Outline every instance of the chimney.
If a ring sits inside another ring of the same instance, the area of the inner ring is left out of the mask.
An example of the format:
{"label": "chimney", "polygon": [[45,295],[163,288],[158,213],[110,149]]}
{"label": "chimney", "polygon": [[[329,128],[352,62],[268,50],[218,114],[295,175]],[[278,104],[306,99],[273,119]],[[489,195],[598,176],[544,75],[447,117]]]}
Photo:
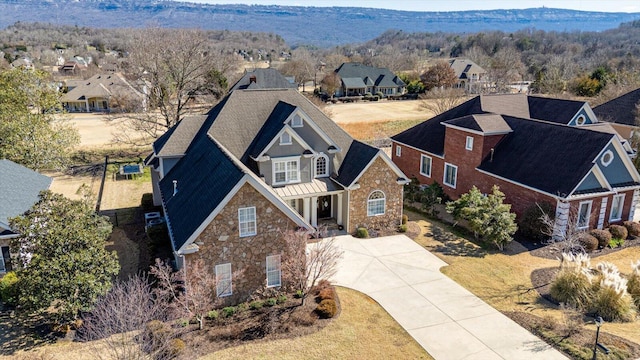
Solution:
{"label": "chimney", "polygon": [[175,196],[177,194],[178,190],[177,185],[178,181],[177,180],[173,180],[173,196]]}
{"label": "chimney", "polygon": [[257,82],[256,77],[256,75],[251,75],[249,81],[250,79],[250,85],[251,83],[255,83]]}

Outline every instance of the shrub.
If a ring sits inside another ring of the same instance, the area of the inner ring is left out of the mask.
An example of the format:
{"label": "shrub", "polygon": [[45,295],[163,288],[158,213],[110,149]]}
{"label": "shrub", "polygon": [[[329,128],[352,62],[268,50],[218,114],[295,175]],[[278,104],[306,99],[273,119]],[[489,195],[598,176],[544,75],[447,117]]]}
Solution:
{"label": "shrub", "polygon": [[376,96],[380,99],[384,98],[384,94],[382,92],[378,91],[377,93],[376,91]]}
{"label": "shrub", "polygon": [[270,299],[266,299],[266,301],[264,303],[265,306],[270,306],[268,307],[275,306],[277,303],[277,299],[275,298],[268,298]]}
{"label": "shrub", "polygon": [[219,316],[219,315],[218,311],[214,310],[212,310],[208,312],[206,316],[208,320],[216,320]]}
{"label": "shrub", "polygon": [[167,353],[171,356],[168,358],[173,358],[178,356],[180,354],[185,350],[186,346],[185,342],[181,339],[177,338],[174,338],[170,340],[167,350]]}
{"label": "shrub", "polygon": [[579,270],[571,269],[560,270],[552,282],[550,290],[550,295],[558,302],[580,309],[584,309],[588,306],[590,297],[592,292],[591,285],[588,277]]}
{"label": "shrub", "polygon": [[287,299],[287,296],[283,294],[284,295],[279,295],[277,298],[277,303],[280,304],[286,303]]}
{"label": "shrub", "polygon": [[335,300],[335,290],[334,292],[333,288],[324,288],[318,293],[317,297],[318,297],[320,301],[328,299]]}
{"label": "shrub", "polygon": [[597,249],[598,247],[599,242],[597,238],[589,234],[589,233],[584,232],[577,235],[577,240],[582,247],[583,247],[586,252],[591,252]]}
{"label": "shrub", "polygon": [[251,310],[257,310],[261,309],[264,305],[264,302],[262,301],[257,300],[252,302],[251,302],[249,306]]}
{"label": "shrub", "polygon": [[240,313],[248,310],[249,307],[247,303],[241,303],[236,306],[236,313]]}
{"label": "shrub", "polygon": [[611,234],[613,238],[618,238],[623,240],[627,239],[628,235],[628,231],[627,230],[624,226],[618,225],[610,225],[609,229],[608,229]]}
{"label": "shrub", "polygon": [[229,307],[225,307],[222,309],[222,313],[223,317],[227,318],[232,316],[236,313],[237,309],[235,307],[231,306]]}
{"label": "shrub", "polygon": [[399,232],[404,233],[407,231],[407,225],[405,224],[403,224],[399,226],[398,229]]}
{"label": "shrub", "polygon": [[404,214],[402,216],[402,220],[401,224],[403,225],[407,224],[408,220],[408,215]]}
{"label": "shrub", "polygon": [[304,291],[302,290],[297,290],[295,294],[295,297],[299,299],[303,297],[304,295]]}
{"label": "shrub", "polygon": [[329,299],[325,299],[327,300],[322,300],[318,305],[316,309],[317,314],[322,318],[325,319],[334,317],[337,312],[337,305],[335,301],[336,300]]}
{"label": "shrub", "polygon": [[627,285],[627,291],[633,299],[636,306],[640,309],[640,261],[635,262],[637,263],[632,264],[633,272],[629,275]]}
{"label": "shrub", "polygon": [[623,289],[621,289],[616,286],[600,285],[592,298],[590,312],[597,314],[607,321],[616,321],[629,322],[635,320],[636,313],[632,297]]}
{"label": "shrub", "polygon": [[628,235],[633,236],[635,237],[640,236],[640,223],[635,222],[631,221],[623,221],[623,226],[627,229],[628,233]]}
{"label": "shrub", "polygon": [[598,248],[602,248],[609,245],[610,242],[612,237],[610,232],[606,230],[594,229],[589,232],[589,234],[596,238],[598,241]]}
{"label": "shrub", "polygon": [[327,288],[331,288],[331,284],[328,280],[324,279],[321,279],[312,290],[311,292],[316,296],[323,290]]}
{"label": "shrub", "polygon": [[171,335],[171,330],[169,326],[162,322],[158,320],[153,320],[145,324],[145,329],[146,337],[150,339],[152,343],[157,344],[161,344],[165,342]]}
{"label": "shrub", "polygon": [[544,202],[539,204],[535,204],[526,209],[518,223],[519,227],[519,233],[523,236],[533,241],[540,241],[544,240],[546,236],[544,232],[545,226],[544,222],[542,221],[542,217],[545,213],[552,221],[555,216],[555,207],[547,202]]}
{"label": "shrub", "polygon": [[12,271],[5,274],[0,280],[0,300],[6,304],[11,306],[15,306],[17,305],[19,290],[17,274]]}
{"label": "shrub", "polygon": [[367,229],[363,227],[359,227],[358,229],[357,227],[356,236],[358,238],[368,238],[369,236],[368,231]]}
{"label": "shrub", "polygon": [[624,245],[624,240],[623,240],[619,238],[612,238],[609,243],[608,246],[611,248],[615,248]]}

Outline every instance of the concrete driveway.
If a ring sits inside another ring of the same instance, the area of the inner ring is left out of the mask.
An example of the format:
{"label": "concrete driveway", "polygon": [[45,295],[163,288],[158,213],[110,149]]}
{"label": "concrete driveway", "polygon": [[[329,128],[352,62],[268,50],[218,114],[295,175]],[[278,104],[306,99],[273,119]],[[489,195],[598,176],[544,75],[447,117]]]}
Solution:
{"label": "concrete driveway", "polygon": [[369,239],[357,239],[350,236],[336,236],[336,243],[345,253],[340,261],[338,273],[333,279],[336,284],[363,292],[378,302],[434,358],[440,360],[475,359],[544,360],[567,359],[564,355],[530,333],[443,274],[439,270],[445,263],[404,235]]}

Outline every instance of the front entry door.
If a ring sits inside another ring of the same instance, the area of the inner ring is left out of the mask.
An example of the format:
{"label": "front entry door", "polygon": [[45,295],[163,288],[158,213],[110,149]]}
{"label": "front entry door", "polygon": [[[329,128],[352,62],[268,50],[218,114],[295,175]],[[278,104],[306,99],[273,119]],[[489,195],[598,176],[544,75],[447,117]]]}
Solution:
{"label": "front entry door", "polygon": [[330,218],[331,216],[331,196],[321,196],[319,197],[318,198],[318,206],[317,215],[318,219],[326,218]]}

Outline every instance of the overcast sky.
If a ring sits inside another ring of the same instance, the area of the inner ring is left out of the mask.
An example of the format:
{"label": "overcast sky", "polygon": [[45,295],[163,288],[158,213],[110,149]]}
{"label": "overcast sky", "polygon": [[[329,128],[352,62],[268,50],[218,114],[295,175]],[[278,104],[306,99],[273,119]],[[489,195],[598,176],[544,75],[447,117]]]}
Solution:
{"label": "overcast sky", "polygon": [[217,4],[246,4],[300,6],[310,6],[327,7],[336,6],[365,7],[417,11],[447,11],[470,10],[501,9],[518,9],[542,7],[548,7],[589,11],[618,12],[640,12],[640,0],[525,0],[521,1],[507,0],[428,0],[353,0],[349,1],[339,0],[223,0],[189,0],[189,2]]}

